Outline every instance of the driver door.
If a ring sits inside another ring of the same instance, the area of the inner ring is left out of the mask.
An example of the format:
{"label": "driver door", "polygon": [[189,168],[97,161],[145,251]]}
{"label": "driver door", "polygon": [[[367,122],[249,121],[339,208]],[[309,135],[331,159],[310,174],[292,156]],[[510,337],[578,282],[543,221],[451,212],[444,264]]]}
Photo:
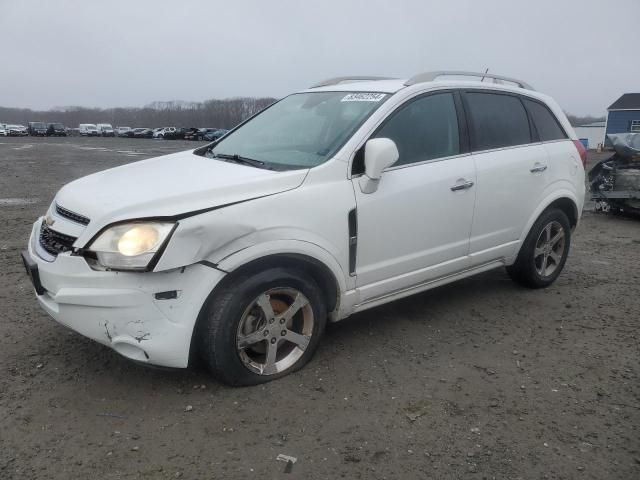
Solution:
{"label": "driver door", "polygon": [[352,180],[357,202],[357,230],[356,281],[361,303],[469,268],[469,245],[475,199],[475,166],[467,147],[465,129],[458,122],[457,108],[461,105],[454,92],[439,92],[418,97],[408,101],[389,116],[373,136],[377,138],[390,138],[395,142],[399,152],[399,160],[383,173],[377,190],[372,193],[362,193],[357,175]]}

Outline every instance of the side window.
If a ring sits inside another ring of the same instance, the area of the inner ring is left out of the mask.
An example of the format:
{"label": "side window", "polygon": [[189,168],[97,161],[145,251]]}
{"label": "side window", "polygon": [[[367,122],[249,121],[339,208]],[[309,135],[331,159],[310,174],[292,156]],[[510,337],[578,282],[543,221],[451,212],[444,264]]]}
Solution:
{"label": "side window", "polygon": [[508,95],[488,93],[469,92],[465,94],[468,110],[468,114],[471,121],[471,130],[472,150],[477,151],[527,144],[531,142],[531,136],[529,122],[526,111],[518,97]]}
{"label": "side window", "polygon": [[523,100],[532,118],[541,141],[549,141],[568,138],[566,134],[555,117],[547,107],[537,102],[526,99]]}
{"label": "side window", "polygon": [[395,112],[391,116],[373,136],[377,138],[390,138],[396,143],[399,153],[399,161],[394,165],[403,165],[460,154],[460,146],[457,116],[452,92],[421,97],[410,102]]}

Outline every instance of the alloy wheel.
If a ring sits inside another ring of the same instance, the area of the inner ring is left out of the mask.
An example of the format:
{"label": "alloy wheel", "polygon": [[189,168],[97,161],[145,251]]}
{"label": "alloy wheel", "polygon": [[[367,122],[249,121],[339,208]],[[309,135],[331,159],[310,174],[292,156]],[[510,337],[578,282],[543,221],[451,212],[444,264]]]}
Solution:
{"label": "alloy wheel", "polygon": [[313,310],[309,301],[303,293],[293,288],[272,288],[256,297],[245,310],[238,325],[236,340],[236,348],[239,356],[245,367],[251,371],[260,375],[272,375],[283,371],[291,367],[302,357],[310,342],[314,327],[315,320]]}
{"label": "alloy wheel", "polygon": [[553,220],[544,227],[539,235],[535,245],[534,256],[534,261],[536,272],[543,277],[548,277],[554,274],[560,265],[564,254],[565,244],[565,232],[560,222]]}

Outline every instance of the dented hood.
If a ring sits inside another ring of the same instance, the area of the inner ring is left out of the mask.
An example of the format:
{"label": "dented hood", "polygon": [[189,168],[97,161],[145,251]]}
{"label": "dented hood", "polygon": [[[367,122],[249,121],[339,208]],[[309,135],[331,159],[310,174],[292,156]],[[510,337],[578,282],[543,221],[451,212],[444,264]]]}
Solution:
{"label": "dented hood", "polygon": [[191,150],[145,160],[103,171],[76,180],[63,187],[56,196],[55,202],[62,207],[87,217],[91,220],[85,234],[93,233],[108,224],[118,221],[138,218],[179,216],[228,204],[274,194],[296,188],[303,182],[308,170],[298,170],[278,172],[226,162],[196,155]]}

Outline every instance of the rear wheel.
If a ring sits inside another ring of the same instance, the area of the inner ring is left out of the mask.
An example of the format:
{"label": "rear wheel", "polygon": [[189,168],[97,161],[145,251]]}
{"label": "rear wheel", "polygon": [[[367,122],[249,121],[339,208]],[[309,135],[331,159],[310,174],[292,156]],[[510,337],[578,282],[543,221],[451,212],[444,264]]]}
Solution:
{"label": "rear wheel", "polygon": [[201,355],[214,375],[224,382],[233,385],[255,385],[281,377],[304,366],[312,356],[318,344],[326,322],[326,308],[319,288],[312,278],[296,270],[281,268],[272,268],[254,275],[240,277],[215,294],[207,303],[200,318],[198,332]]}
{"label": "rear wheel", "polygon": [[569,221],[565,213],[558,209],[550,209],[543,213],[534,224],[523,244],[515,263],[507,268],[507,272],[514,281],[530,288],[543,288],[552,284],[560,274],[565,264],[568,254],[570,245],[571,229]]}

